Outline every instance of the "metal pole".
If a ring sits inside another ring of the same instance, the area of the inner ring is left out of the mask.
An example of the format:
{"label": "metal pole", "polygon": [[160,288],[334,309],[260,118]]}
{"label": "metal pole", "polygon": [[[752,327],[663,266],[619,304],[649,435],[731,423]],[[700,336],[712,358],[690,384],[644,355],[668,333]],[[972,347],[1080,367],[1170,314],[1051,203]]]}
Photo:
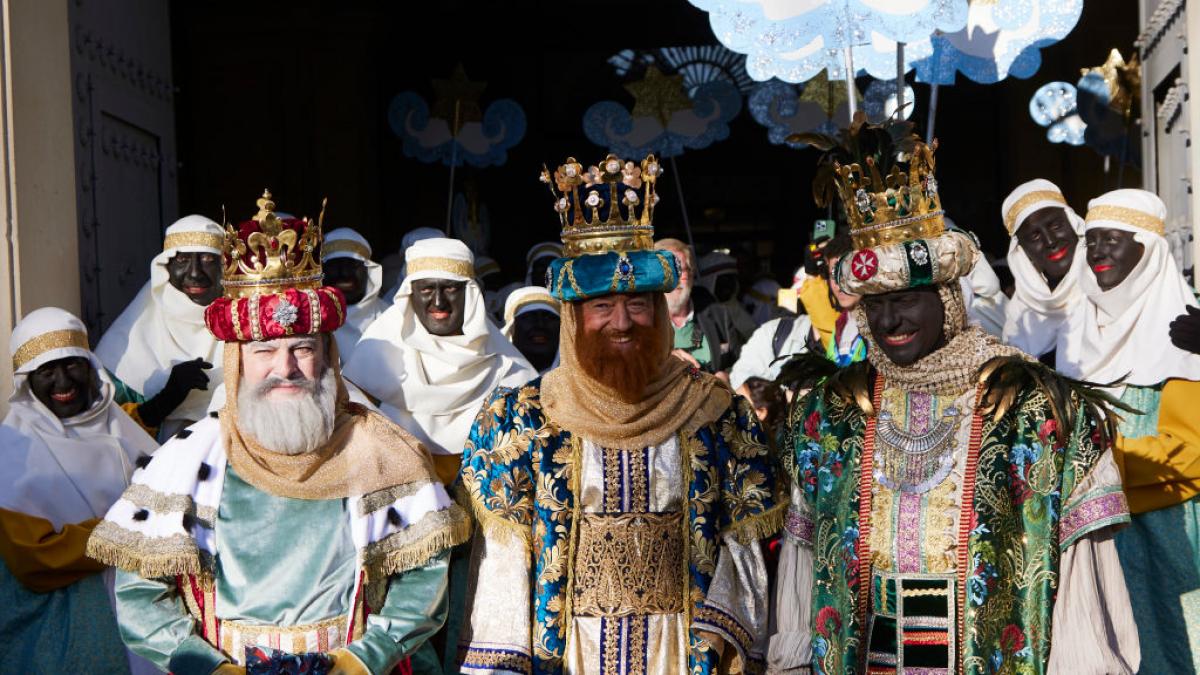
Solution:
{"label": "metal pole", "polygon": [[905,58],[904,54],[905,46],[904,42],[897,42],[897,75],[896,79],[897,111],[898,119],[904,119],[902,111],[904,106],[905,72]]}
{"label": "metal pole", "polygon": [[673,173],[673,181],[676,187],[686,234],[689,244],[694,250],[695,246],[689,220],[687,208],[681,183],[680,173],[677,167],[675,156],[670,157],[671,169]]}
{"label": "metal pole", "polygon": [[460,109],[461,101],[456,99],[455,104],[455,110],[452,129],[452,151],[450,167],[448,197],[446,214],[445,229],[447,236],[451,236],[451,222],[454,188],[454,182],[457,160],[457,134],[459,130]]}
{"label": "metal pole", "polygon": [[926,144],[932,143],[934,137],[934,133],[938,100],[939,84],[932,84],[930,90],[930,97],[927,121]]}
{"label": "metal pole", "polygon": [[844,46],[844,54],[846,69],[846,83],[848,95],[848,111],[852,121],[857,111],[856,92],[854,80],[854,70],[851,45]]}

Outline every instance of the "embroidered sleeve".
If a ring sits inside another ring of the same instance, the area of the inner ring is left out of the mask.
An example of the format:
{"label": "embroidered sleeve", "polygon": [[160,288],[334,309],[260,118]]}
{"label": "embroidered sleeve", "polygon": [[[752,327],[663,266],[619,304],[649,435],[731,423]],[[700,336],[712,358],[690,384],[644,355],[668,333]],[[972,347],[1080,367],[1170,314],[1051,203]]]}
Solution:
{"label": "embroidered sleeve", "polygon": [[[538,431],[529,421],[530,400],[527,389],[535,386],[531,384],[518,389],[500,387],[483,405],[470,432],[464,452],[461,480],[474,514],[486,534],[498,529],[529,541],[533,522],[534,492],[530,452],[526,451],[530,438]],[[523,406],[527,415],[518,414]]]}
{"label": "embroidered sleeve", "polygon": [[720,516],[721,532],[735,534],[743,543],[765,538],[777,533],[782,526],[787,501],[786,492],[781,491],[765,437],[750,403],[743,397],[735,396],[733,405],[717,422],[714,453],[721,469],[722,482],[723,508]]}
{"label": "embroidered sleeve", "polygon": [[[1062,495],[1063,501],[1062,515],[1059,525],[1059,543],[1064,551],[1083,536],[1100,529],[1129,522],[1130,514],[1120,475],[1111,452],[1100,447],[1096,421],[1090,417],[1079,413],[1064,460]],[[1045,421],[1039,431],[1040,440],[1049,442],[1054,430],[1054,421]]]}
{"label": "embroidered sleeve", "polygon": [[1100,529],[1130,522],[1129,508],[1120,482],[1120,475],[1109,452],[1105,452],[1098,463],[1073,492],[1065,503],[1059,531],[1060,548],[1064,551],[1083,536]]}

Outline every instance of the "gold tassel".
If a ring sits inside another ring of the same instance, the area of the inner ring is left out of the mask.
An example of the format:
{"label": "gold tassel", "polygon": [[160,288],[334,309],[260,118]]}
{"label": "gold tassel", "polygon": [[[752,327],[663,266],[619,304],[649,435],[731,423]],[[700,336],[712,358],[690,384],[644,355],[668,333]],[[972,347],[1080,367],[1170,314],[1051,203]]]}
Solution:
{"label": "gold tassel", "polygon": [[732,535],[741,543],[749,545],[755,541],[767,538],[779,532],[783,528],[788,502],[784,501],[763,512],[743,519],[733,524],[721,533],[723,537]]}

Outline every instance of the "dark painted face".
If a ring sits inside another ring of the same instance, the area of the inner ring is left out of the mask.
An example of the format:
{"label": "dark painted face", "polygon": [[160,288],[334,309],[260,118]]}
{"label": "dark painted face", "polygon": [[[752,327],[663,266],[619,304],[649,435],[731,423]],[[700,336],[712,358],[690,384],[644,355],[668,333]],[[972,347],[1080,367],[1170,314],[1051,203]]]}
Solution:
{"label": "dark painted face", "polygon": [[367,290],[368,276],[367,268],[365,263],[354,258],[346,257],[339,257],[325,261],[322,265],[325,283],[340,289],[345,296],[348,305],[355,305],[362,300]]}
{"label": "dark painted face", "polygon": [[894,291],[884,294],[864,296],[862,300],[871,332],[878,346],[893,363],[904,367],[916,362],[945,344],[944,329],[945,309],[936,286],[924,286],[919,288]]}
{"label": "dark painted face", "polygon": [[465,316],[465,294],[466,282],[432,278],[412,281],[412,302],[417,318],[431,335],[440,336],[461,335]]}
{"label": "dark painted face", "polygon": [[734,297],[737,293],[739,285],[737,276],[734,274],[723,274],[716,279],[714,285],[714,294],[719,302],[725,302]]}
{"label": "dark painted face", "polygon": [[1087,262],[1095,276],[1098,285],[1104,292],[1114,288],[1124,281],[1140,261],[1144,253],[1144,245],[1136,241],[1132,232],[1110,228],[1096,228],[1086,232]]}
{"label": "dark painted face", "polygon": [[181,252],[176,254],[167,261],[166,267],[171,285],[186,295],[196,304],[206,306],[221,295],[221,255],[202,252]]}
{"label": "dark painted face", "polygon": [[1074,231],[1064,209],[1057,207],[1047,207],[1038,210],[1025,219],[1016,232],[1017,241],[1035,268],[1043,275],[1051,289],[1055,288],[1068,272],[1072,264],[1078,241],[1078,236]]}
{"label": "dark painted face", "polygon": [[544,370],[553,362],[559,346],[560,318],[552,312],[544,310],[536,310],[523,313],[515,318],[513,341],[516,347],[537,370]]}
{"label": "dark painted face", "polygon": [[75,416],[89,409],[100,393],[94,369],[88,359],[81,357],[69,357],[48,362],[40,366],[30,374],[30,388],[36,398],[60,419]]}
{"label": "dark painted face", "polygon": [[548,288],[550,285],[546,277],[547,272],[554,258],[549,256],[544,256],[534,260],[531,266],[531,282],[535,285],[542,285]]}

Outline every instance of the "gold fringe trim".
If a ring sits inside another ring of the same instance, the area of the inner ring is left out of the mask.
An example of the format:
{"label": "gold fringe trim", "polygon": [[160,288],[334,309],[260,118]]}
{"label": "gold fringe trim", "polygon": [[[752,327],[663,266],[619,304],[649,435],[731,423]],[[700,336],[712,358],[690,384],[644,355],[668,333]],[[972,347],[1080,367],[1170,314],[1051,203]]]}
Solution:
{"label": "gold fringe trim", "polygon": [[87,556],[101,563],[134,573],[145,578],[156,578],[190,574],[201,575],[204,571],[199,550],[192,538],[184,534],[178,534],[167,537],[150,537],[125,529],[110,521],[101,521],[88,539],[86,550]]}
{"label": "gold fringe trim", "polygon": [[429,514],[413,525],[365,548],[363,552],[363,567],[369,580],[381,579],[423,566],[433,558],[452,547],[466,542],[470,537],[472,530],[471,520],[460,506],[453,504],[447,509]]}
{"label": "gold fringe trim", "polygon": [[515,522],[490,510],[470,497],[465,487],[460,484],[453,490],[457,501],[465,506],[471,517],[479,526],[484,536],[497,542],[507,544],[516,541],[523,544],[528,552],[532,547],[532,526]]}
{"label": "gold fringe trim", "polygon": [[789,503],[785,500],[766,511],[740,520],[721,532],[721,537],[733,536],[741,543],[748,545],[756,541],[770,537],[782,530]]}

